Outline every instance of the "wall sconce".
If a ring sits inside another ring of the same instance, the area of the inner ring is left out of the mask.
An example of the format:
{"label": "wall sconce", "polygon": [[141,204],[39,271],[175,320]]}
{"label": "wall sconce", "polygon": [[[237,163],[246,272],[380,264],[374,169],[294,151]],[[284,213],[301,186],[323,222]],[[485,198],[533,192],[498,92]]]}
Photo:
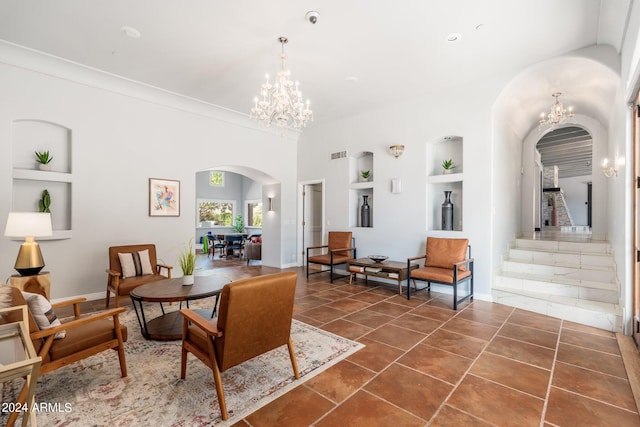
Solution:
{"label": "wall sconce", "polygon": [[273,199],[272,197],[268,197],[268,211],[273,211]]}
{"label": "wall sconce", "polygon": [[25,240],[21,246],[14,267],[21,275],[26,276],[37,275],[45,265],[39,245],[35,240],[35,237],[46,236],[52,236],[52,232],[51,213],[22,212],[10,212],[7,221],[4,235],[10,237],[23,237]]}
{"label": "wall sconce", "polygon": [[397,145],[391,145],[389,148],[390,153],[397,159],[398,158],[404,153],[405,146],[400,144],[395,144]]}
{"label": "wall sconce", "polygon": [[610,167],[608,158],[604,158],[602,164],[602,170],[604,175],[608,178],[610,178],[614,176],[617,177],[618,173],[618,167],[624,163],[624,159],[618,158],[613,166],[611,166]]}

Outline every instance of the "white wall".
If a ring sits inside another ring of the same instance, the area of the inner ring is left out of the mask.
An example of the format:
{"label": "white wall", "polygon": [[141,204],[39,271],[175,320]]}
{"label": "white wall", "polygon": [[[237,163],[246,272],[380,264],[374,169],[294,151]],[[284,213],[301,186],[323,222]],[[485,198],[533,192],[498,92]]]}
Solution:
{"label": "white wall", "polygon": [[559,178],[559,187],[562,188],[566,202],[575,225],[587,225],[588,219],[588,211],[587,207],[588,193],[588,183],[592,181],[593,177],[590,175],[585,176],[579,176],[575,177]]}
{"label": "white wall", "polygon": [[[491,111],[499,83],[485,81],[482,86],[473,85],[447,89],[419,100],[395,105],[306,130],[299,139],[299,181],[311,181],[325,179],[326,204],[325,211],[326,230],[349,230],[349,158],[330,160],[330,153],[345,150],[349,156],[362,151],[374,152],[373,228],[352,228],[359,256],[382,254],[401,261],[424,252],[427,235],[468,237],[472,246],[472,254],[476,261],[476,293],[478,297],[490,298],[491,242],[492,207],[491,194],[492,160]],[[464,151],[464,230],[460,232],[427,231],[426,186],[427,143],[448,135],[457,135],[463,137]],[[405,144],[405,154],[397,159],[388,153],[388,147],[393,144]],[[402,193],[393,195],[390,191],[391,178],[402,179]],[[503,214],[513,216],[512,211]]]}
{"label": "white wall", "polygon": [[[0,159],[0,200],[12,201],[12,170],[11,125],[13,120],[26,118],[44,120],[60,124],[72,129],[73,199],[73,235],[72,239],[40,242],[47,270],[52,272],[52,298],[103,292],[106,288],[107,248],[112,245],[149,242],[157,244],[158,256],[165,263],[176,265],[177,252],[194,236],[196,171],[214,168],[220,165],[246,167],[272,177],[272,185],[279,189],[278,203],[295,213],[296,187],[296,139],[263,130],[241,115],[84,69],[77,66],[5,45],[0,46],[0,145],[3,155]],[[149,177],[181,180],[181,217],[148,217],[148,181]],[[270,221],[272,239],[265,241],[266,265],[280,266],[295,256],[295,220],[288,223]],[[0,241],[0,274],[6,277],[15,273],[13,266],[19,243],[3,237]],[[0,217],[4,223],[11,206],[7,201],[0,206]]]}

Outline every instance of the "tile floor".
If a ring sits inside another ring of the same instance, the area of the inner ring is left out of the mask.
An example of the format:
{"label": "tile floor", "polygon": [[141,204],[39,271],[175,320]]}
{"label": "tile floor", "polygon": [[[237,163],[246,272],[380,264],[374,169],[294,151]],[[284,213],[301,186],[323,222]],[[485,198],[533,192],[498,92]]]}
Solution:
{"label": "tile floor", "polygon": [[[344,278],[329,284],[328,274],[318,274],[306,279],[303,268],[298,268],[299,276],[294,316],[298,320],[364,343],[365,348],[240,421],[234,426],[368,426],[553,426],[640,426],[640,419],[615,335],[609,332],[498,304],[479,301],[463,303],[458,311],[451,311],[449,295],[420,292],[409,300],[398,295],[392,287],[358,280],[351,285]],[[247,267],[238,263],[216,270],[235,279],[279,270],[257,265]],[[103,307],[103,301],[95,301],[95,308]]]}
{"label": "tile floor", "polygon": [[294,318],[366,344],[365,348],[239,422],[236,426],[428,426],[640,426],[640,418],[614,334],[601,330],[502,305],[480,301],[465,303],[456,312],[450,309],[450,297],[442,294],[421,292],[409,301],[395,293],[391,287],[366,285],[362,279],[350,286],[346,280],[327,282],[328,274],[313,276],[307,281],[301,268]]}

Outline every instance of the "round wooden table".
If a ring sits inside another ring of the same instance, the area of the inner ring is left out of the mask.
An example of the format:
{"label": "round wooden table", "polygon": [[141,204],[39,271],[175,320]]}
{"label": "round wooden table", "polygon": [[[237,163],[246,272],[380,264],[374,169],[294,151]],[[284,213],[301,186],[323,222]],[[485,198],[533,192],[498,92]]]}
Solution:
{"label": "round wooden table", "polygon": [[[211,310],[199,309],[193,310],[206,318],[214,316],[220,293],[222,289],[230,280],[226,278],[211,276],[194,276],[194,285],[182,285],[182,278],[173,278],[160,280],[140,286],[131,291],[130,295],[143,336],[147,339],[162,340],[177,340],[182,338],[182,329],[183,321],[178,309],[166,314],[161,303],[170,302],[185,302],[189,308],[189,301],[216,296],[215,303]],[[143,302],[159,302],[163,314],[148,321],[145,315]]]}

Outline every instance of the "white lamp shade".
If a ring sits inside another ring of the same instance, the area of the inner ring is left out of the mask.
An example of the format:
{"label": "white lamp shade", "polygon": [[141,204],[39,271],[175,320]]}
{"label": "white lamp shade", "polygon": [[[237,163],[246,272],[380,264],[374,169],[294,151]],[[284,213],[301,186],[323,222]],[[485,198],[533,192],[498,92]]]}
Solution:
{"label": "white lamp shade", "polygon": [[10,212],[7,221],[4,235],[10,237],[31,237],[52,236],[52,230],[51,213],[23,212]]}

